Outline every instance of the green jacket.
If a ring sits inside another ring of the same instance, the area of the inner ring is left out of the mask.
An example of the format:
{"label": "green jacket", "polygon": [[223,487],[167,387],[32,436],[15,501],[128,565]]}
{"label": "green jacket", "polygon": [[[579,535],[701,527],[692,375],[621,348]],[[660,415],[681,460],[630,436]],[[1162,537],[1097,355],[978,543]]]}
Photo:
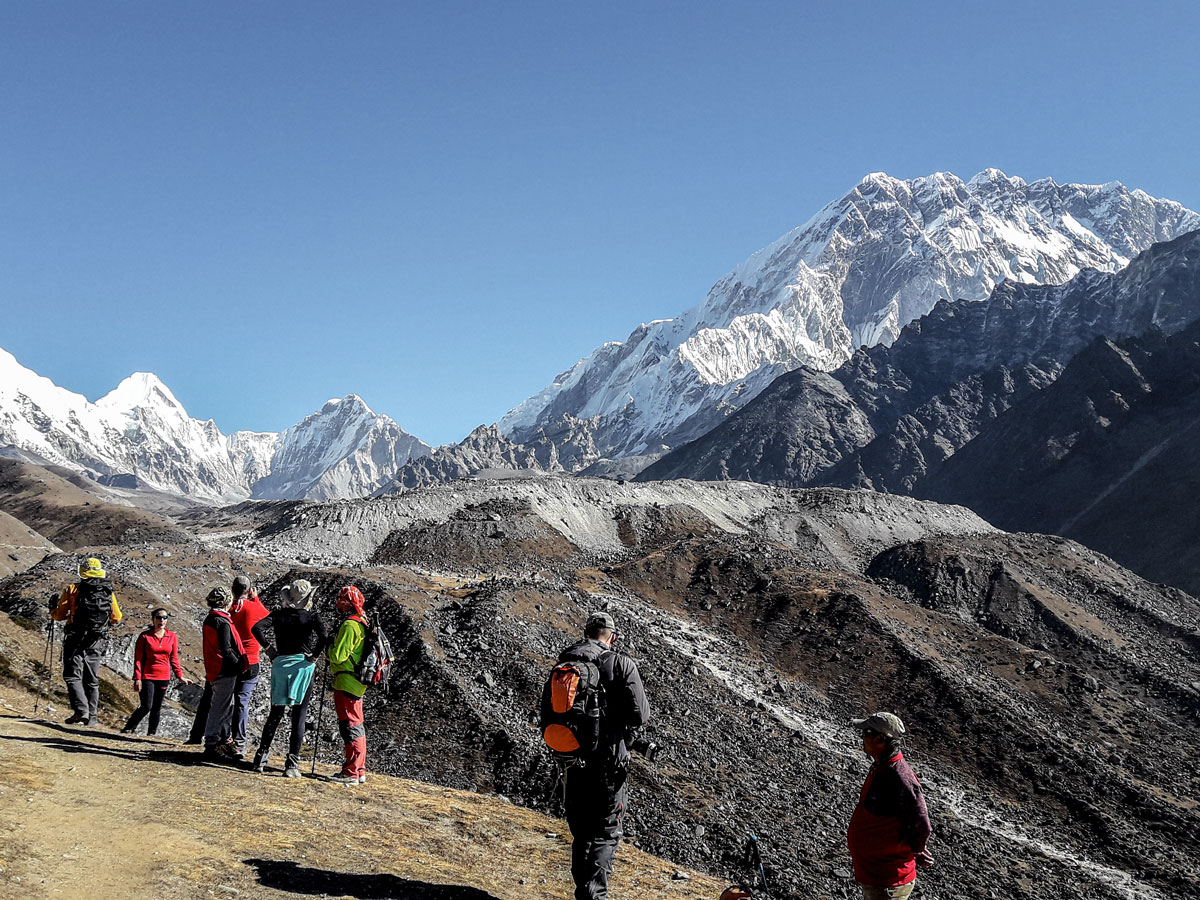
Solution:
{"label": "green jacket", "polygon": [[366,628],[363,623],[352,619],[346,619],[341,625],[333,641],[326,650],[330,672],[334,674],[333,688],[356,697],[362,697],[368,687],[353,676],[353,672],[356,665],[361,661],[364,654],[366,641]]}

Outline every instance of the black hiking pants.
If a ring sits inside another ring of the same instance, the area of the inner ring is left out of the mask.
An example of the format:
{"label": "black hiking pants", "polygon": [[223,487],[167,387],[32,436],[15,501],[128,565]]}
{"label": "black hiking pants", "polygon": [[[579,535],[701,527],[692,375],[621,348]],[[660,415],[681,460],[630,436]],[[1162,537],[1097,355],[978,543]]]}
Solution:
{"label": "black hiking pants", "polygon": [[608,883],[623,830],[623,821],[627,797],[625,769],[594,763],[586,766],[573,766],[567,773],[564,791],[566,819],[573,837],[571,870],[575,885],[574,900],[607,900]]}
{"label": "black hiking pants", "polygon": [[187,742],[191,744],[200,744],[203,739],[209,711],[212,700],[212,682],[206,682],[201,700],[196,712]]}
{"label": "black hiking pants", "polygon": [[263,728],[259,746],[255,758],[255,763],[266,763],[278,727],[285,713],[290,709],[291,719],[290,740],[284,768],[299,768],[300,755],[306,729],[307,714],[313,691],[313,685],[316,679],[312,680],[304,698],[300,704],[289,706],[272,706]]}
{"label": "black hiking pants", "polygon": [[123,730],[129,732],[134,732],[144,717],[149,714],[147,735],[156,735],[159,723],[162,703],[169,684],[169,679],[158,680],[142,679],[139,695],[140,706],[131,715],[127,721]]}
{"label": "black hiking pants", "polygon": [[72,710],[78,715],[86,717],[88,724],[94,724],[97,717],[99,700],[99,669],[105,648],[105,638],[103,634],[70,632],[65,635],[63,643],[63,673]]}

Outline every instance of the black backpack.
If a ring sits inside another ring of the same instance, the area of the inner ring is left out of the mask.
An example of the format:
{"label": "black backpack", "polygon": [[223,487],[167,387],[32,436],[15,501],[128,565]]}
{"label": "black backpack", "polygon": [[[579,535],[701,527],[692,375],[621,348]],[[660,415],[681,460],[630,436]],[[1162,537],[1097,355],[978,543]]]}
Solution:
{"label": "black backpack", "polygon": [[386,687],[390,676],[394,656],[390,644],[383,631],[377,625],[366,623],[366,637],[361,661],[355,666],[354,677],[368,687]]}
{"label": "black backpack", "polygon": [[74,613],[71,624],[71,630],[83,633],[101,635],[107,633],[109,627],[112,607],[113,585],[108,579],[88,578],[80,581],[78,585]]}
{"label": "black backpack", "polygon": [[[565,650],[547,677],[543,690],[540,721],[544,743],[559,757],[575,759],[589,756],[599,748],[605,707],[605,680],[611,681],[615,652],[608,650],[600,650],[591,644],[579,644]],[[601,667],[608,669],[606,679]]]}

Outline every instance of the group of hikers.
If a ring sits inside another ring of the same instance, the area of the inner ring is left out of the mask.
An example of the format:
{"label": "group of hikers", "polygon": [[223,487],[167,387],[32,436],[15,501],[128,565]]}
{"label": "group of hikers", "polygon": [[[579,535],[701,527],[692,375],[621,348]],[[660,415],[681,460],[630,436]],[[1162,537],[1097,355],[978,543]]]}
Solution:
{"label": "group of hikers", "polygon": [[[314,587],[300,579],[283,588],[277,608],[264,607],[246,576],[238,575],[231,588],[216,586],[206,596],[209,612],[203,623],[204,694],[187,743],[203,744],[206,759],[233,764],[244,759],[250,701],[259,678],[261,654],[271,659],[271,706],[253,762],[254,771],[265,772],[276,729],[290,710],[291,733],[284,768],[285,777],[300,778],[299,762],[318,655],[326,653],[345,758],[341,772],[329,780],[347,785],[366,782],[366,739],[362,702],[368,686],[359,676],[371,634],[365,598],[355,585],[339,589],[336,606],[343,619],[331,641],[313,605]],[[638,737],[638,730],[650,721],[650,708],[635,660],[617,649],[618,627],[609,612],[595,612],[586,619],[582,637],[562,650],[545,684],[539,710],[543,738],[559,763],[566,819],[573,838],[571,864],[575,900],[605,900],[627,808],[627,776],[632,750],[649,753],[655,746]],[[920,783],[900,749],[907,729],[897,714],[878,712],[850,723],[862,739],[862,751],[873,760],[848,827],[848,848],[864,900],[907,900],[915,884],[918,870],[934,863],[926,845],[932,830]],[[63,670],[73,713],[66,723],[97,725],[100,667],[108,627],[123,617],[101,561],[92,557],[79,565],[80,581],[67,587],[52,604],[51,618],[64,622]],[[162,701],[172,672],[184,683],[177,636],[165,626],[170,613],[161,607],[152,611],[152,624],[139,635],[135,649],[133,681],[141,702],[122,730],[131,734],[148,714],[148,734],[157,731]],[[721,900],[749,899],[752,891],[739,885],[725,890]]]}
{"label": "group of hikers", "polygon": [[[244,759],[251,699],[260,677],[260,659],[265,654],[271,661],[271,706],[253,762],[253,770],[265,774],[277,727],[290,710],[291,728],[283,775],[289,778],[300,778],[300,758],[314,686],[317,657],[324,652],[333,681],[334,706],[346,751],[342,771],[329,780],[347,784],[366,782],[366,740],[362,699],[368,687],[355,675],[365,656],[368,628],[365,597],[355,585],[340,588],[335,605],[343,618],[332,640],[313,605],[316,590],[303,578],[283,588],[278,608],[269,611],[254,591],[249,577],[238,575],[230,587],[216,586],[205,597],[209,611],[202,625],[205,688],[186,744],[204,744],[204,757],[212,762],[239,763]],[[100,560],[91,557],[79,565],[80,581],[67,587],[51,605],[51,619],[64,622],[63,673],[72,710],[66,724],[98,725],[99,667],[105,651],[108,628],[123,619],[114,589]],[[178,635],[167,628],[168,609],[161,607],[152,610],[152,624],[139,635],[134,649],[133,684],[140,702],[121,731],[132,734],[148,714],[147,734],[154,735],[159,727],[161,707],[172,672],[182,683],[191,684],[181,669]]]}

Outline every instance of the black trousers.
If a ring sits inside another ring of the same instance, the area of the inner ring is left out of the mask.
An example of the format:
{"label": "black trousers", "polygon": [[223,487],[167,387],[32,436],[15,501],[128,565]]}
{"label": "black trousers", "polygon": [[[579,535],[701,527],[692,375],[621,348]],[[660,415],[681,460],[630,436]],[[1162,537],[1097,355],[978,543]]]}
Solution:
{"label": "black trousers", "polygon": [[263,728],[259,746],[255,758],[255,763],[265,763],[269,757],[270,750],[278,727],[285,713],[290,709],[291,719],[291,728],[289,746],[285,762],[285,768],[298,768],[303,740],[305,735],[307,714],[316,678],[310,682],[308,690],[301,703],[291,706],[272,706]]}
{"label": "black trousers", "polygon": [[73,711],[78,715],[86,717],[89,724],[95,724],[98,712],[99,694],[99,669],[106,645],[106,636],[92,633],[66,632],[63,643],[63,665],[64,679]]}
{"label": "black trousers", "polygon": [[162,703],[169,684],[169,679],[159,680],[143,679],[139,695],[140,703],[139,708],[132,713],[124,727],[124,731],[134,731],[145,716],[149,714],[147,735],[155,735],[158,728]]}
{"label": "black trousers", "polygon": [[567,773],[564,794],[566,820],[573,836],[571,872],[575,885],[574,900],[607,900],[609,880],[623,830],[623,821],[627,798],[625,769],[593,763],[586,766],[573,766]]}
{"label": "black trousers", "polygon": [[203,740],[209,711],[212,699],[212,682],[206,681],[202,697],[195,716],[187,742],[194,744],[200,744]]}

